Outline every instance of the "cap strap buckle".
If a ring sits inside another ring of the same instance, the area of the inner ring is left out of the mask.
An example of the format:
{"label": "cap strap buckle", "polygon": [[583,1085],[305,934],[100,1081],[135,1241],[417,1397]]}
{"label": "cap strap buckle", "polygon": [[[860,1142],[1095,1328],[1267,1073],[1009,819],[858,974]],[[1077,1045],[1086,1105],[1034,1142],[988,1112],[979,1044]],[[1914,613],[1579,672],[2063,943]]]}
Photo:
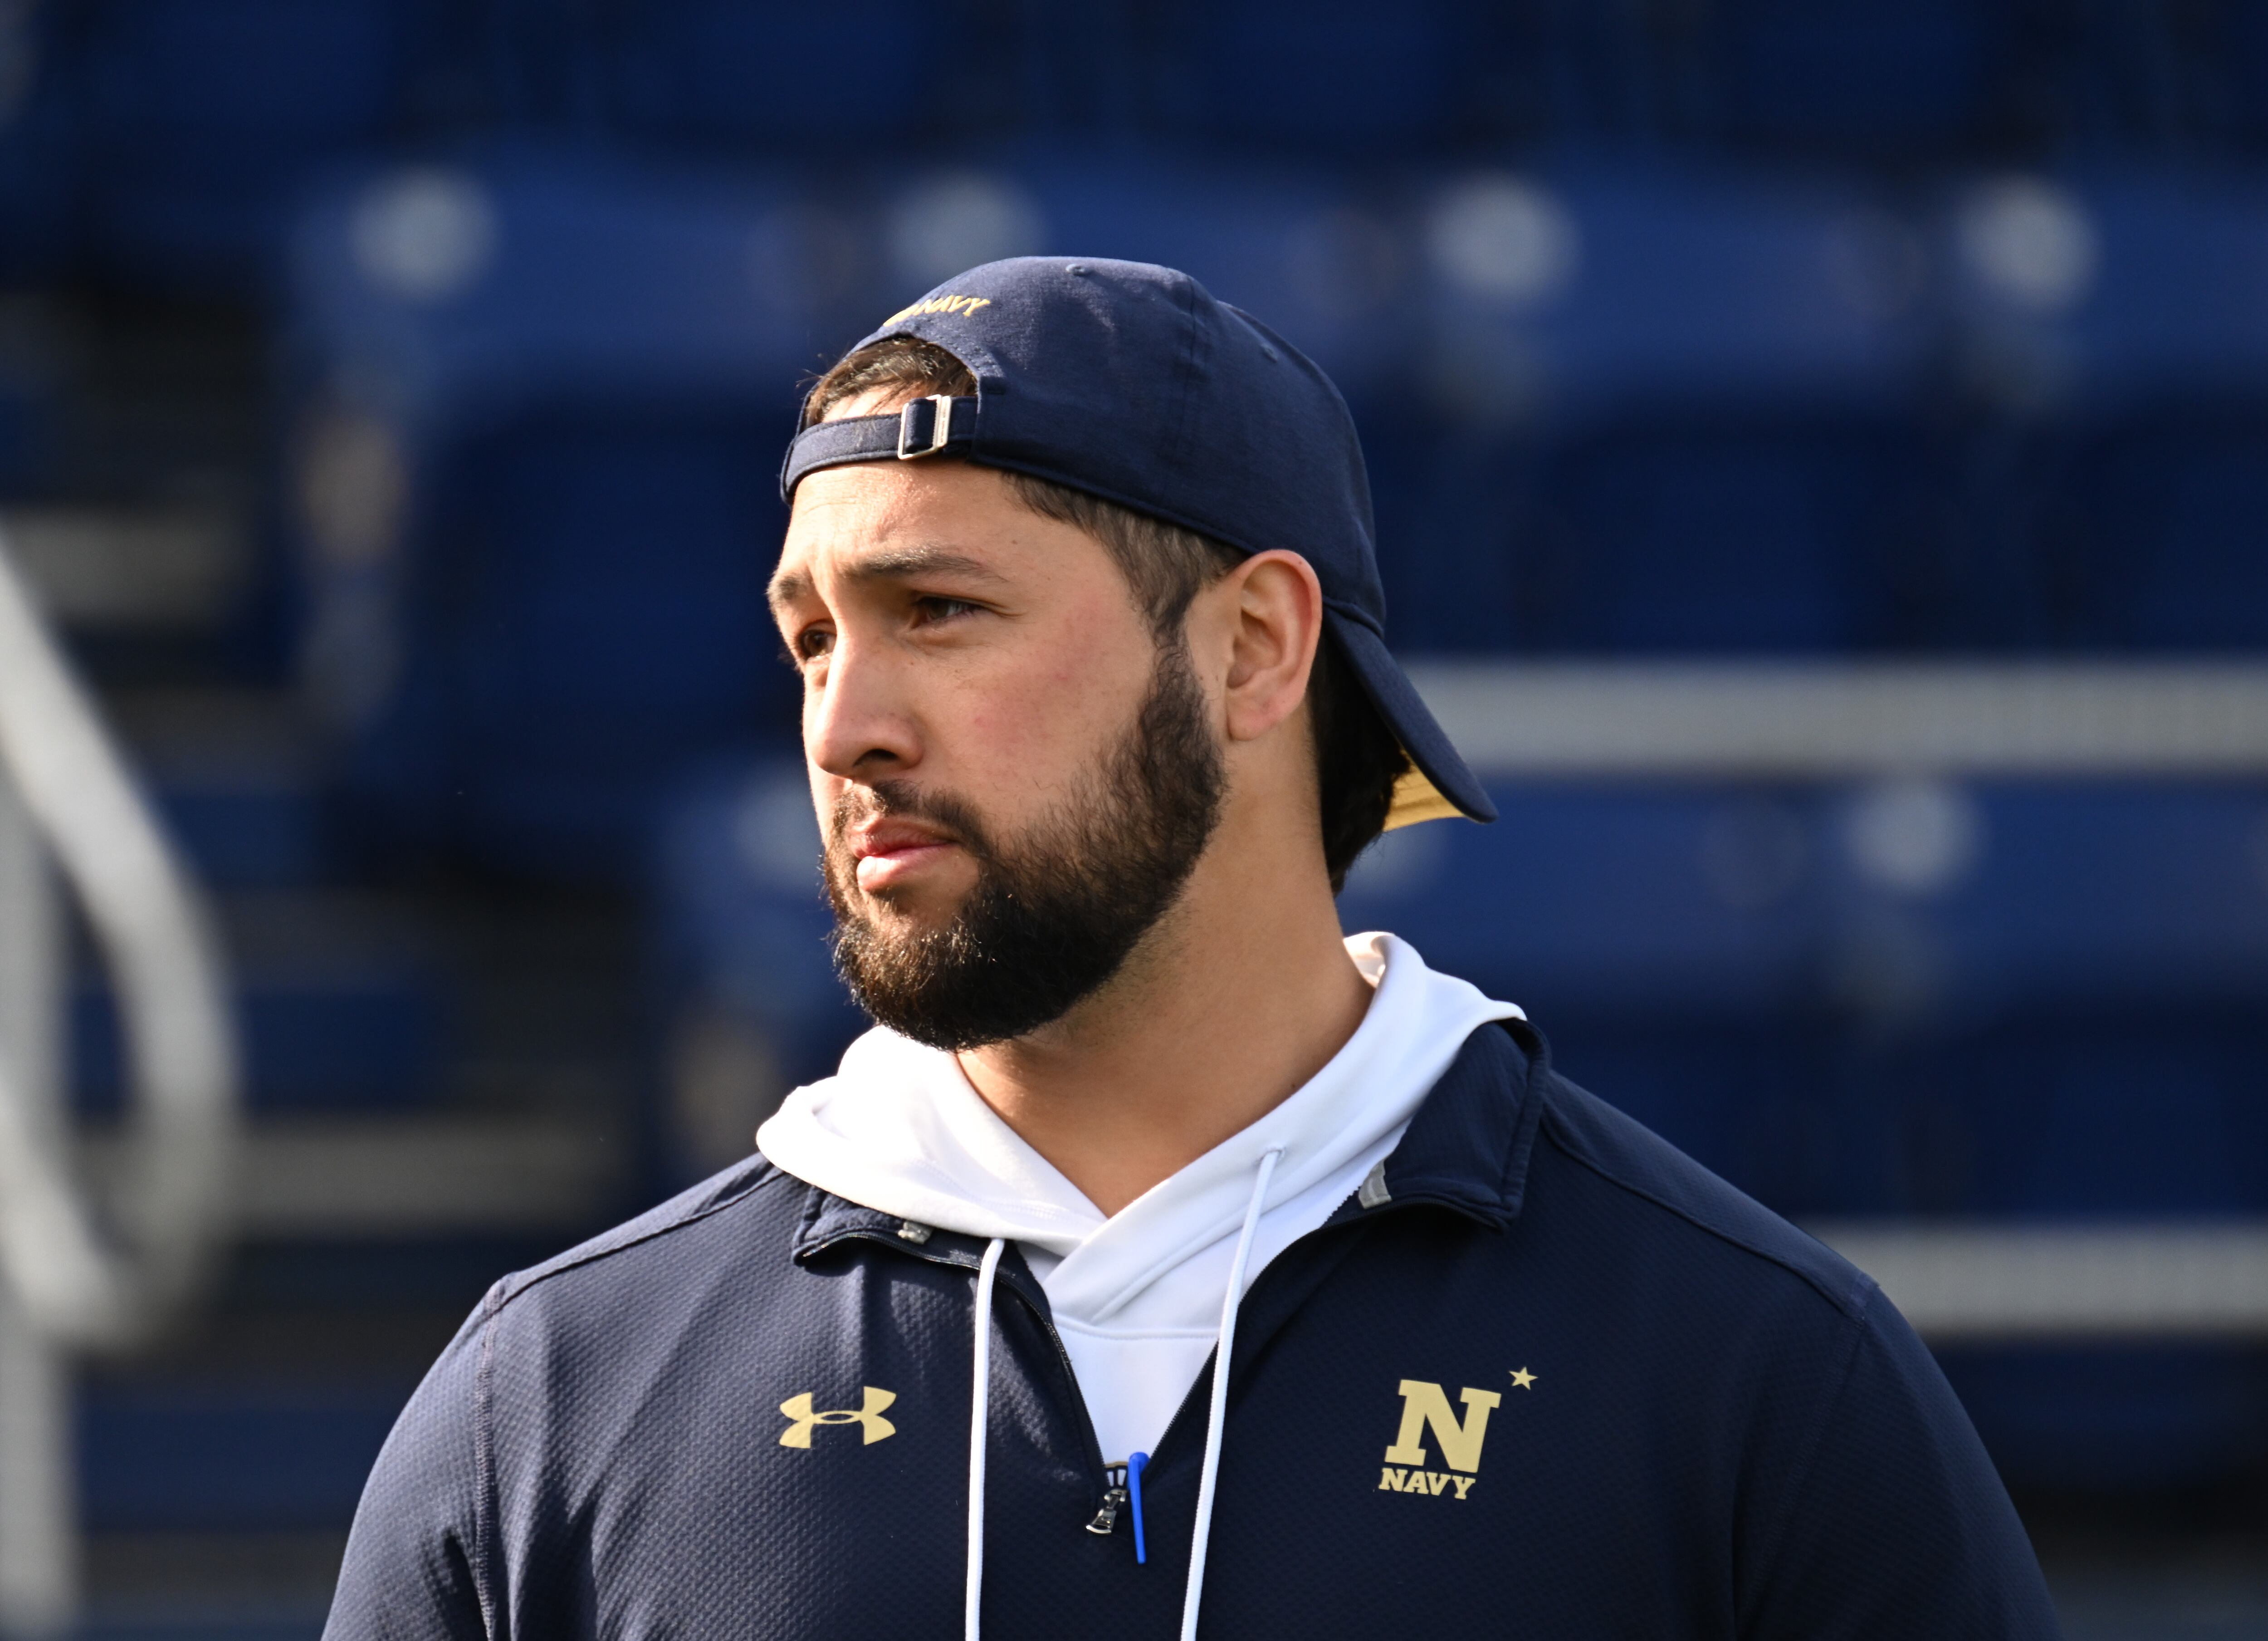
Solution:
{"label": "cap strap buckle", "polygon": [[897,460],[910,461],[934,455],[945,448],[950,440],[954,395],[940,394],[909,402],[902,410],[896,452]]}

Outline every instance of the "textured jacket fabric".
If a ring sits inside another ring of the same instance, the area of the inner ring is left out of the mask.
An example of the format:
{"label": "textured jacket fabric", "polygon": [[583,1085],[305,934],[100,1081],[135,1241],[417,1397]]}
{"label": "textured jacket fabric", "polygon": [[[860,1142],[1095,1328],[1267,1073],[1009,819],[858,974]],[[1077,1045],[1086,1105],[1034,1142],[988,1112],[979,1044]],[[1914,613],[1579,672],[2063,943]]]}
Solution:
{"label": "textured jacket fabric", "polygon": [[[1200,1631],[1206,1637],[1465,1636],[1896,1641],[2054,1637],[2057,1627],[2028,1541],[1962,1412],[1928,1355],[1867,1277],[1550,1069],[1538,1037],[1510,1022],[1472,1036],[1370,1188],[1267,1268],[1241,1311]],[[983,1245],[845,1203],[757,1159],[492,1290],[419,1389],[382,1453],[357,1517],[327,1637],[697,1637],[824,1641],[883,1636],[946,1641],[961,1633],[974,1272]],[[1144,1479],[1148,1563],[1138,1565],[1123,1511],[1110,1533],[1090,1532],[1108,1481],[1041,1289],[1011,1251],[993,1318],[983,1632],[996,1641],[1176,1635],[1204,1437],[1204,1395],[1194,1393],[1169,1425]]]}

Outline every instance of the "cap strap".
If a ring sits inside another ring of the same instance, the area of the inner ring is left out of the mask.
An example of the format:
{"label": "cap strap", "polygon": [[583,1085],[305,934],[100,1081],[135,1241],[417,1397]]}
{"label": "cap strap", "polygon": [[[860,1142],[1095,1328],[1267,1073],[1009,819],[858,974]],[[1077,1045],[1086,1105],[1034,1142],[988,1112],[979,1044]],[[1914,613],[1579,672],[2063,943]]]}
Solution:
{"label": "cap strap", "polygon": [[821,422],[801,431],[791,444],[781,472],[782,499],[791,501],[799,479],[813,471],[846,464],[892,459],[912,460],[939,455],[964,455],[976,440],[979,401],[976,396],[948,397],[941,395],[917,399],[892,413]]}

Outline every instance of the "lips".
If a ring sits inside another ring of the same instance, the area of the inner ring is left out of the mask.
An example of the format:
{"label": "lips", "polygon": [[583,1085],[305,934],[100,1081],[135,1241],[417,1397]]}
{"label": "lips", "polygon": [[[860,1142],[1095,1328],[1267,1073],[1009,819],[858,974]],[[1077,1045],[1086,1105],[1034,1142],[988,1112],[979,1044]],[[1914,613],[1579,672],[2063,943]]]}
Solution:
{"label": "lips", "polygon": [[925,865],[939,858],[956,846],[954,839],[941,830],[917,822],[899,818],[878,817],[850,827],[846,839],[856,864],[856,875],[859,888],[869,893],[879,893],[902,884]]}

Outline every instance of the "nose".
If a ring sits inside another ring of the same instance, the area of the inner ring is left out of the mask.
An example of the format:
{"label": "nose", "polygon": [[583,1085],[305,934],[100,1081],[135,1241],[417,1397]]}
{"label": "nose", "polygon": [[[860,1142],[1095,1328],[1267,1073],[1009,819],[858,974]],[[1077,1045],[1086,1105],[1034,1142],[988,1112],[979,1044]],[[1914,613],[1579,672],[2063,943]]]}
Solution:
{"label": "nose", "polygon": [[918,721],[910,709],[904,679],[886,655],[878,655],[845,639],[839,639],[820,683],[806,687],[804,708],[804,735],[807,758],[814,767],[837,779],[870,782],[903,772],[919,761],[921,743]]}

